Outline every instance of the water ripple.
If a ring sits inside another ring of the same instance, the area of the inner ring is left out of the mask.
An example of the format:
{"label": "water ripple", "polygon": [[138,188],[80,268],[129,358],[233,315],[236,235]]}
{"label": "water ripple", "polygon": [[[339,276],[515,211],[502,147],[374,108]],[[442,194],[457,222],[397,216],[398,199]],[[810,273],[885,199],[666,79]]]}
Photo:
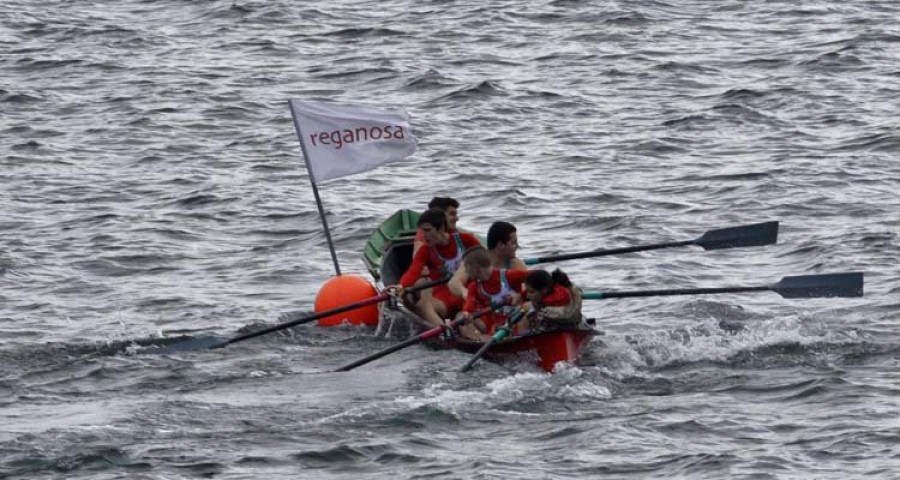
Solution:
{"label": "water ripple", "polygon": [[[822,3],[589,2],[554,0],[540,4],[433,2],[339,2],[300,5],[280,0],[76,4],[11,0],[2,19],[3,66],[0,219],[0,404],[0,471],[12,477],[192,476],[293,478],[314,472],[317,478],[518,477],[883,477],[896,470],[887,426],[897,414],[898,231],[897,162],[897,8],[892,2]],[[615,290],[770,284],[787,275],[865,270],[865,299],[784,299],[773,293],[591,301],[585,307],[606,333],[591,345],[582,365],[547,374],[526,367],[481,364],[470,376],[455,373],[465,354],[411,347],[343,376],[330,370],[404,339],[409,329],[396,325],[386,337],[355,327],[323,329],[306,324],[218,350],[156,355],[157,348],[208,337],[227,338],[273,326],[284,312],[311,313],[319,285],[335,272],[285,102],[290,97],[403,106],[410,111],[419,149],[409,160],[318,185],[343,271],[366,275],[358,254],[373,227],[398,208],[421,208],[435,195],[452,195],[462,202],[460,225],[481,234],[500,217],[517,224],[522,257],[693,239],[708,229],[780,219],[779,245],[717,252],[690,247],[558,263],[579,286]]]}

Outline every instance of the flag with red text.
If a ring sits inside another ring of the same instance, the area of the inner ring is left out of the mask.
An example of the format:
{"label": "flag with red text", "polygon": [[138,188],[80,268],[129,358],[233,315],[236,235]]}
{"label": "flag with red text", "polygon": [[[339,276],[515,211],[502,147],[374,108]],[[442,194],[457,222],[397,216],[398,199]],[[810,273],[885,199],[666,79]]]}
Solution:
{"label": "flag with red text", "polygon": [[410,130],[408,113],[401,109],[387,109],[358,104],[337,104],[322,102],[291,100],[290,105],[296,129],[305,157],[310,176],[314,183],[366,171],[387,163],[403,159],[416,151],[416,141]]}

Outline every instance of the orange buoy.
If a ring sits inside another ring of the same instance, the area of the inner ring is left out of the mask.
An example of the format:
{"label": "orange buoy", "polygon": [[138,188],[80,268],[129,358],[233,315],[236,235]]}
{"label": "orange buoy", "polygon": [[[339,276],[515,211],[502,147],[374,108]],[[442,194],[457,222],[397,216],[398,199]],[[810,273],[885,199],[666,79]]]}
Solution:
{"label": "orange buoy", "polygon": [[[315,302],[315,309],[317,313],[341,307],[377,296],[378,292],[372,284],[362,277],[354,275],[339,275],[331,278],[324,283],[317,294]],[[318,326],[331,326],[342,325],[345,321],[355,325],[367,325],[372,326],[377,325],[379,316],[378,304],[374,303],[341,313],[325,317],[318,320]]]}

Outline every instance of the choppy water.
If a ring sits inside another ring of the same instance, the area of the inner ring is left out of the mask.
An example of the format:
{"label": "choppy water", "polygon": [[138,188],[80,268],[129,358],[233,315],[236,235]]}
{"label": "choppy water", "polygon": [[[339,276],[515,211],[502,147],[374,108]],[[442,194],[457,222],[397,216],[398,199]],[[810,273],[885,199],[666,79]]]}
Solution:
{"label": "choppy water", "polygon": [[[806,2],[593,1],[473,2],[98,1],[84,2],[10,0],[0,12],[0,475],[15,479],[336,478],[896,478],[900,463],[900,309],[898,284],[900,188],[900,5],[890,1]],[[344,270],[363,273],[359,253],[371,229],[397,208],[420,208],[435,193],[459,197],[463,226],[480,232],[501,217],[518,224],[523,256],[691,239],[708,229],[775,219],[783,222],[778,246],[708,253],[691,248],[560,263],[587,288],[628,289],[768,284],[785,275],[865,270],[865,299],[785,300],[773,294],[597,301],[586,306],[607,334],[592,345],[582,365],[547,374],[525,367],[481,364],[470,374],[455,373],[467,356],[412,347],[350,373],[322,373],[395,343],[366,329],[299,327],[219,350],[179,355],[146,355],[142,346],[210,334],[226,337],[271,324],[285,311],[307,310],[332,267],[287,107],[288,97],[404,106],[411,114],[420,149],[410,161],[321,185]]]}

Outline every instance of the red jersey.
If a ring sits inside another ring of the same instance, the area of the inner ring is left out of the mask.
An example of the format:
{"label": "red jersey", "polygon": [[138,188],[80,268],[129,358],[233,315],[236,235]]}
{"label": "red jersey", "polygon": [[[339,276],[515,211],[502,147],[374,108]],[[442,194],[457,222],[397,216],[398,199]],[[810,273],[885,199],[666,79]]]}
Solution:
{"label": "red jersey", "polygon": [[572,298],[570,290],[558,284],[553,284],[553,290],[541,300],[541,305],[552,307],[564,307],[570,305]]}
{"label": "red jersey", "polygon": [[462,263],[463,253],[469,248],[481,244],[475,236],[467,233],[455,232],[449,235],[449,242],[443,246],[425,245],[419,249],[406,273],[400,279],[401,286],[410,287],[419,279],[423,268],[428,267],[430,280],[436,280],[448,275],[452,275]]}
{"label": "red jersey", "polygon": [[525,280],[529,274],[529,270],[507,270],[493,269],[488,280],[481,282],[471,279],[467,285],[468,290],[464,310],[470,312],[490,307],[492,299],[496,302],[505,300],[502,298],[491,298],[494,297],[501,297],[509,295],[513,293],[520,293]]}
{"label": "red jersey", "polygon": [[[414,241],[418,241],[424,243],[426,243],[425,236],[424,238],[424,233],[421,228],[417,228],[416,233],[414,239]],[[457,229],[453,229],[448,231],[448,233],[452,235],[452,234],[457,233]]]}

